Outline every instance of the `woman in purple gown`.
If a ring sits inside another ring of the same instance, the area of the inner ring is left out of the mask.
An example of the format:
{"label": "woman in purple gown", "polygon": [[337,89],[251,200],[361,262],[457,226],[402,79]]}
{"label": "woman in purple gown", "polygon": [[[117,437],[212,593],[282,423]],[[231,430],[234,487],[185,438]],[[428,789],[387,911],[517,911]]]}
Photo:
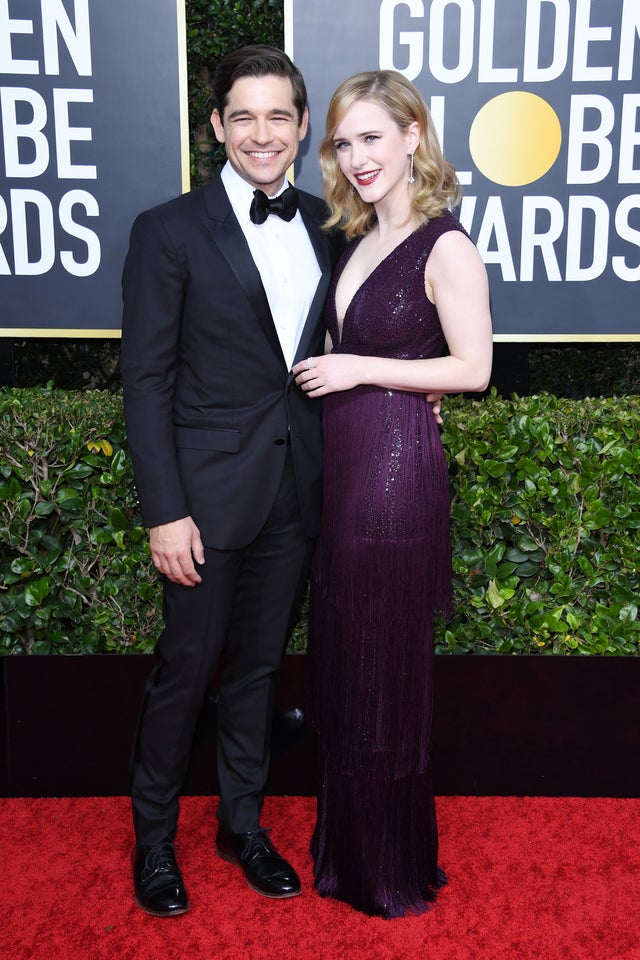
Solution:
{"label": "woman in purple gown", "polygon": [[349,903],[368,914],[395,917],[424,911],[445,879],[437,860],[437,830],[430,768],[434,614],[449,612],[451,601],[448,476],[436,418],[426,395],[485,390],[490,374],[492,343],[486,270],[475,247],[449,210],[458,200],[458,182],[452,167],[443,159],[429,112],[416,88],[393,70],[361,73],[342,83],[331,100],[320,155],[330,216],[327,226],[343,229],[349,242],[335,275],[326,311],[330,353],[306,360],[293,369],[299,385],[311,398],[322,397],[325,438],[325,485],[322,532],[316,549],[312,577],[310,625],[310,719],[318,734],[320,773],[317,822],[312,844],[317,892]]}

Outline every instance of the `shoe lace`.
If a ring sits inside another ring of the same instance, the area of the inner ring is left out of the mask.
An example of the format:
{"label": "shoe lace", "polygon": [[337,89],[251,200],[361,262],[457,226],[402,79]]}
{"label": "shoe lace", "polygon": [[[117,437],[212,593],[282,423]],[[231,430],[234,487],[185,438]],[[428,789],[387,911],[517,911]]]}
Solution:
{"label": "shoe lace", "polygon": [[250,833],[247,837],[245,845],[241,855],[241,859],[246,860],[251,860],[256,854],[264,852],[272,853],[272,846],[268,836],[271,828],[261,828]]}
{"label": "shoe lace", "polygon": [[149,849],[146,855],[145,862],[145,873],[147,877],[161,873],[171,875],[179,876],[179,871],[176,860],[176,849],[172,843],[166,842],[154,846]]}

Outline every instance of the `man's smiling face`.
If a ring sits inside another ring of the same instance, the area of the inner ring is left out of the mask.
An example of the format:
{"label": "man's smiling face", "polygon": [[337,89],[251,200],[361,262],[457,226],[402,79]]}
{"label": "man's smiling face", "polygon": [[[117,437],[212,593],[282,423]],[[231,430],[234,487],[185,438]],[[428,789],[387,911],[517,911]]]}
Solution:
{"label": "man's smiling face", "polygon": [[279,190],[286,172],[298,153],[299,144],[306,134],[308,125],[308,112],[306,108],[300,120],[293,99],[293,88],[289,78],[271,75],[260,77],[243,77],[235,81],[229,92],[223,115],[214,109],[211,120],[218,142],[224,143],[228,159],[238,174],[253,187],[262,190],[271,197]]}

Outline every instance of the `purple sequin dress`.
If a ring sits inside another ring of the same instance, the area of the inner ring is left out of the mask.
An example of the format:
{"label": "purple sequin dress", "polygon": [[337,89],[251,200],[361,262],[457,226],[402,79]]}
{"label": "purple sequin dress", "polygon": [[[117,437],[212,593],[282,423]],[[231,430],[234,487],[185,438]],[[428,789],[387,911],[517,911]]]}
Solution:
{"label": "purple sequin dress", "polygon": [[[363,385],[324,397],[325,471],[322,533],[316,548],[311,584],[309,717],[318,735],[319,757],[318,817],[312,843],[317,892],[346,902],[368,914],[395,917],[424,911],[446,878],[437,865],[437,832],[430,764],[433,689],[433,613],[449,613],[451,604],[448,476],[438,426],[424,394]],[[440,234],[462,227],[448,212],[414,232],[380,263],[355,294],[347,310],[340,339],[335,308],[335,286],[358,241],[349,246],[337,268],[327,306],[327,322],[335,352],[406,359],[440,357],[446,346],[436,309],[425,296],[424,281],[425,263]]]}

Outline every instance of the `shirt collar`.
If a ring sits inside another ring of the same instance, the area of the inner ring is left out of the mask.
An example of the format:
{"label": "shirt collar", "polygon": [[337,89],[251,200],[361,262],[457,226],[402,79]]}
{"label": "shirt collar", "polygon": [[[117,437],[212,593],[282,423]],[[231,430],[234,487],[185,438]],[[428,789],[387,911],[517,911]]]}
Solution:
{"label": "shirt collar", "polygon": [[[238,174],[228,160],[221,170],[221,178],[237,219],[242,224],[251,223],[249,214],[251,203],[254,197],[254,188]],[[289,185],[285,175],[279,190],[272,196],[277,196]]]}

